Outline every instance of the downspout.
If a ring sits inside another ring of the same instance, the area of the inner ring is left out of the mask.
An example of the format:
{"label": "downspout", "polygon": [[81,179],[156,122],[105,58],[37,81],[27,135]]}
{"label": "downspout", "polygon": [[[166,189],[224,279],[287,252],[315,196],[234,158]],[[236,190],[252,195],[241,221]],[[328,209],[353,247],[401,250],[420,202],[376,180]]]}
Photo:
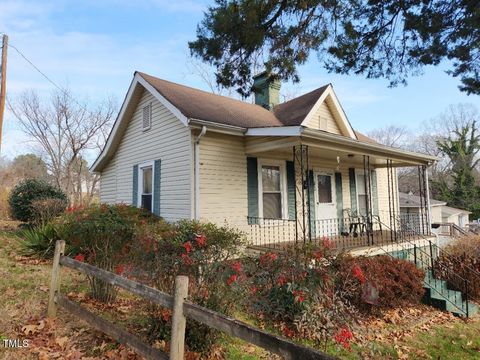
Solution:
{"label": "downspout", "polygon": [[200,133],[195,140],[194,145],[194,219],[197,220],[200,218],[200,140],[205,134],[207,130],[206,126],[202,126],[201,132]]}

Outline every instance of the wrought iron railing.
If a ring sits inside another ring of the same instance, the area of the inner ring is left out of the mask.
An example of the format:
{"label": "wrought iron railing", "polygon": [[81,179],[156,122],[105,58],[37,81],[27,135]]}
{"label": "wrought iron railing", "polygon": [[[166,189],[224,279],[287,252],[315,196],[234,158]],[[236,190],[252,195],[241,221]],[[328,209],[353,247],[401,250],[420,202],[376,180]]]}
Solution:
{"label": "wrought iron railing", "polygon": [[315,220],[309,222],[310,227],[303,238],[303,232],[299,230],[302,224],[296,224],[295,220],[283,219],[269,219],[257,217],[248,217],[249,230],[248,233],[249,240],[251,245],[278,249],[299,244],[320,244],[327,241],[331,246],[340,250],[365,247],[397,241],[403,239],[413,239],[418,238],[417,232],[404,228],[402,230],[399,223],[396,231],[391,230],[382,225],[381,215],[374,215],[369,217],[363,216],[353,216],[342,218],[338,218]]}
{"label": "wrought iron railing", "polygon": [[272,248],[281,248],[294,244],[296,237],[296,225],[295,220],[283,219],[272,219],[256,217],[251,217],[247,217],[249,227],[249,231],[248,235],[250,244],[256,246]]}

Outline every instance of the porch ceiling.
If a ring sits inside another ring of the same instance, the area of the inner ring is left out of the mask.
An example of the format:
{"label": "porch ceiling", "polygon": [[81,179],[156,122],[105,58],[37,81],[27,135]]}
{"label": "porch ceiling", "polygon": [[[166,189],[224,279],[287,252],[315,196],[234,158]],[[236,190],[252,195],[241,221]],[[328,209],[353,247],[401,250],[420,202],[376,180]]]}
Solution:
{"label": "porch ceiling", "polygon": [[316,130],[314,134],[303,134],[300,136],[276,136],[248,137],[246,141],[246,145],[245,149],[247,154],[259,156],[292,159],[293,146],[306,145],[309,147],[309,157],[314,157],[322,160],[326,163],[336,164],[341,163],[352,165],[363,166],[363,156],[367,154],[370,158],[370,165],[377,168],[387,167],[387,160],[392,160],[393,167],[404,167],[422,165],[428,165],[434,162],[437,158],[425,155],[388,147],[378,144],[365,143],[360,141],[333,134],[319,134]]}

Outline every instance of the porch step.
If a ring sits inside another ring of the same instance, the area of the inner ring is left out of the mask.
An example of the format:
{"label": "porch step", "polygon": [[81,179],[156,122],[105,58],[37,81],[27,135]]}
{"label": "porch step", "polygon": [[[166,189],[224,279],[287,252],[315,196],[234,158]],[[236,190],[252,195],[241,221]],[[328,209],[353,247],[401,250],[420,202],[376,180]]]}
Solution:
{"label": "porch step", "polygon": [[447,285],[446,281],[435,278],[431,271],[426,271],[424,282],[424,287],[426,291],[424,301],[435,307],[436,307],[442,310],[450,312],[457,316],[465,317],[474,315],[479,312],[479,307],[470,301],[467,302],[463,300],[462,292],[449,289]]}
{"label": "porch step", "polygon": [[[463,300],[462,292],[449,289],[446,281],[436,278],[429,268],[429,262],[421,261],[416,262],[417,267],[425,271],[424,286],[426,291],[423,301],[442,310],[450,312],[457,316],[466,317],[467,315],[467,305],[468,307],[468,316],[471,316],[479,312],[479,306],[469,301],[467,302]],[[399,251],[391,252],[388,254],[395,258],[414,262],[413,257],[413,249],[406,248]]]}

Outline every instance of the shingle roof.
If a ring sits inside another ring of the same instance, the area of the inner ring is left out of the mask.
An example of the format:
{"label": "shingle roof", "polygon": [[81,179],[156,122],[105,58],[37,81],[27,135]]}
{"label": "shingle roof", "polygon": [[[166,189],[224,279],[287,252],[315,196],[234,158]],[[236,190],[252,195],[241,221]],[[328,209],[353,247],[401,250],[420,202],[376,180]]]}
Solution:
{"label": "shingle roof", "polygon": [[467,210],[460,209],[447,206],[446,206],[442,208],[442,215],[450,216],[462,213],[469,214],[471,214],[471,212]]}
{"label": "shingle roof", "polygon": [[280,104],[274,107],[273,111],[275,115],[283,124],[287,126],[291,126],[300,125],[322,94],[327,89],[328,84],[317,89],[298,97],[286,102]]}
{"label": "shingle roof", "polygon": [[273,113],[263,107],[227,97],[214,94],[197,89],[164,80],[140,72],[138,73],[164,97],[182,112],[187,118],[191,118],[209,121],[222,124],[247,128],[254,127],[278,127],[283,125],[275,116]]}
{"label": "shingle roof", "polygon": [[[188,118],[203,120],[228,125],[247,128],[292,126],[299,126],[320,97],[329,85],[324,86],[274,107],[272,112],[258,105],[247,103],[242,101],[193,88],[157,78],[141,72],[136,72],[141,76],[163,96],[177,108]],[[358,140],[362,142],[375,143],[375,141],[355,130]]]}
{"label": "shingle roof", "polygon": [[[402,207],[420,207],[422,203],[420,197],[416,195],[399,192],[399,206]],[[446,202],[439,201],[434,199],[430,199],[430,204],[431,206],[435,206],[446,205]]]}

